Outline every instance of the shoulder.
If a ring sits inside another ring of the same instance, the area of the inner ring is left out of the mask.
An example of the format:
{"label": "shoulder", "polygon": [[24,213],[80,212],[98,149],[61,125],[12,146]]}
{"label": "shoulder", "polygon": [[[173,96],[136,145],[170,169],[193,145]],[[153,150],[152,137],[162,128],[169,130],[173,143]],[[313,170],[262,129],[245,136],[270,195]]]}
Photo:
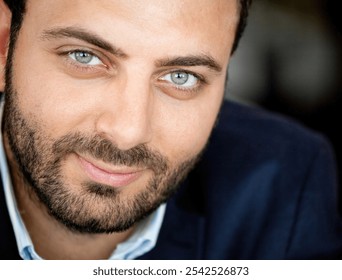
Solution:
{"label": "shoulder", "polygon": [[[208,204],[216,204],[224,209],[228,200],[232,200],[230,206],[242,207],[249,204],[249,208],[244,210],[255,214],[260,211],[260,205],[270,207],[269,211],[276,213],[283,213],[284,209],[289,210],[291,204],[295,210],[295,205],[304,194],[314,194],[318,197],[328,195],[330,203],[334,203],[337,186],[336,166],[332,150],[328,142],[323,136],[308,129],[292,120],[285,117],[270,113],[258,108],[252,108],[227,101],[223,106],[219,120],[196,172],[196,176],[200,178]],[[244,201],[244,203],[235,203],[234,201]]]}
{"label": "shoulder", "polygon": [[326,139],[321,135],[303,126],[290,118],[277,114],[268,112],[258,107],[251,107],[231,102],[224,102],[217,125],[213,132],[213,141],[234,141],[243,142],[249,147],[262,147],[264,151],[275,147],[279,153],[281,148],[292,148],[296,150],[307,151],[312,151],[312,148],[317,148],[322,145],[328,145]]}
{"label": "shoulder", "polygon": [[[334,160],[332,151],[327,141],[320,135],[287,118],[266,112],[257,108],[252,108],[229,102],[223,105],[219,120],[200,163],[192,176],[192,193],[202,192],[202,203],[205,207],[206,216],[213,226],[207,231],[211,238],[208,246],[213,249],[209,252],[210,258],[273,258],[326,258],[328,254],[334,255],[341,245],[340,229],[336,230],[340,224],[336,208],[336,190],[337,186]],[[317,242],[321,242],[321,248],[314,247]],[[224,243],[220,236],[228,237]],[[237,241],[241,241],[235,250]]]}
{"label": "shoulder", "polygon": [[[288,118],[267,112],[261,109],[249,107],[230,102],[224,102],[220,116],[202,160],[200,169],[204,168],[211,181],[218,181],[218,188],[223,188],[226,184],[240,181],[252,188],[260,185],[264,187],[275,184],[280,190],[282,185],[288,191],[293,188],[297,191],[306,181],[310,173],[315,173],[319,180],[326,180],[320,184],[336,184],[332,181],[336,178],[334,156],[329,143],[323,136],[310,130]],[[330,175],[330,179],[324,177],[328,174]]]}
{"label": "shoulder", "polygon": [[[190,179],[194,182],[197,187],[203,189],[203,197],[215,199],[228,196],[237,198],[239,194],[248,196],[256,192],[261,200],[276,196],[286,199],[296,199],[308,182],[315,175],[316,182],[308,187],[319,187],[321,191],[325,190],[337,187],[334,155],[328,141],[321,135],[308,129],[292,120],[260,109],[245,106],[230,102],[225,102],[222,107],[218,122],[214,129],[208,144],[198,165],[190,175]],[[249,197],[255,202],[257,197]]]}
{"label": "shoulder", "polygon": [[279,164],[285,164],[297,165],[301,170],[307,166],[318,154],[323,152],[333,162],[333,154],[330,145],[325,137],[305,127],[291,119],[283,116],[268,112],[259,108],[250,107],[231,102],[225,102],[222,107],[217,124],[214,129],[211,137],[209,141],[206,157],[210,160],[219,164],[240,164],[246,165],[260,164],[260,161],[275,161]]}

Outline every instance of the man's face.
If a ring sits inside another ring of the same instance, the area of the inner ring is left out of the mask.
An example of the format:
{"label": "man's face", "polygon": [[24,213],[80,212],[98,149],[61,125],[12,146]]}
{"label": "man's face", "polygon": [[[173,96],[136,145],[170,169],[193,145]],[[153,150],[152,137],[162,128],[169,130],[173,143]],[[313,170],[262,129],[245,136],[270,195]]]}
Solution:
{"label": "man's face", "polygon": [[187,174],[206,144],[216,119],[223,98],[225,74],[234,37],[237,18],[237,1],[218,0],[150,1],[128,0],[34,0],[29,0],[23,24],[19,34],[11,66],[12,74],[6,86],[5,121],[5,140],[7,152],[16,158],[15,164],[21,171],[25,180],[36,193],[52,215],[71,229],[83,232],[110,232],[124,230],[153,210],[173,192],[181,179]]}

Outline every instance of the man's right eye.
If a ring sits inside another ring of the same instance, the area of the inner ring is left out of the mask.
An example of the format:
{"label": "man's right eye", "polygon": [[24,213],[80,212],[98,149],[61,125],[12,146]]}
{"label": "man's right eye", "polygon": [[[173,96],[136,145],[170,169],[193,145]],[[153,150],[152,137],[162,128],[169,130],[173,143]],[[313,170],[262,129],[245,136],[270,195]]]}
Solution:
{"label": "man's right eye", "polygon": [[92,53],[87,51],[77,50],[69,53],[69,57],[75,61],[82,64],[87,65],[93,66],[102,64],[101,60],[95,55]]}
{"label": "man's right eye", "polygon": [[188,90],[190,90],[196,87],[200,81],[200,80],[195,74],[189,73],[185,71],[175,71],[173,72],[168,74],[160,79],[171,83],[174,85],[179,89]]}

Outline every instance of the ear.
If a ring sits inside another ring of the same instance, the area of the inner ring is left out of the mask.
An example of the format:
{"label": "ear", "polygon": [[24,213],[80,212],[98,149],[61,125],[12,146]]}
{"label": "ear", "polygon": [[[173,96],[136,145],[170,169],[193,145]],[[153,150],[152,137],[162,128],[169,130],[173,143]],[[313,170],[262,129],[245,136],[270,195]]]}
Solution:
{"label": "ear", "polygon": [[8,46],[9,42],[10,35],[11,15],[11,13],[9,9],[5,3],[1,0],[0,1],[0,92],[4,92],[5,82],[5,67],[7,59]]}

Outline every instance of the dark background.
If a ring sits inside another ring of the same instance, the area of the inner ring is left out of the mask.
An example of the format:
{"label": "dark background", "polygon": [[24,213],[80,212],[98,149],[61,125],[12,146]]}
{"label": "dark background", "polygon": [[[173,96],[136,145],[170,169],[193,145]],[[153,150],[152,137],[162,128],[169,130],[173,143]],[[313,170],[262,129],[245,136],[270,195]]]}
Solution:
{"label": "dark background", "polygon": [[[291,117],[308,127],[325,135],[330,141],[335,152],[340,180],[342,183],[342,136],[340,132],[340,122],[342,114],[342,80],[341,76],[342,68],[342,30],[341,15],[342,11],[338,6],[338,0],[254,0],[251,11],[248,26],[237,53],[233,56],[229,72],[229,79],[226,97],[236,101],[262,107]],[[339,207],[342,213],[342,188],[340,185],[339,198]]]}

